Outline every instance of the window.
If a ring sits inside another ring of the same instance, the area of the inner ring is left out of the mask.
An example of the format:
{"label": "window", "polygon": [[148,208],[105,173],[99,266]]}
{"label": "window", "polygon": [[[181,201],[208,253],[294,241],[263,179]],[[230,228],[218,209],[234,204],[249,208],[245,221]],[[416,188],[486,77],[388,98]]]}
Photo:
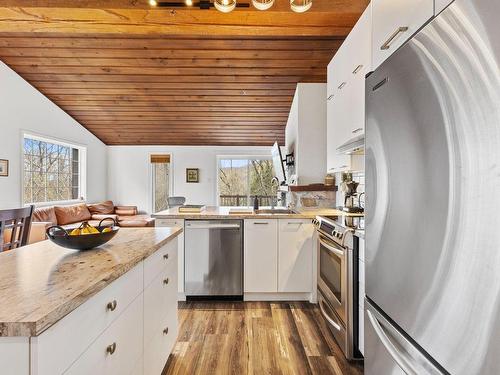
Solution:
{"label": "window", "polygon": [[153,212],[158,212],[168,208],[168,200],[170,188],[169,189],[170,181],[169,177],[170,175],[170,155],[151,155],[152,174],[153,188]]}
{"label": "window", "polygon": [[271,182],[275,174],[271,159],[267,157],[240,158],[236,157],[219,157],[218,162],[218,186],[219,204],[222,206],[249,206],[253,205],[254,198],[257,196],[260,206],[267,206],[276,205],[277,201],[277,186]]}
{"label": "window", "polygon": [[23,140],[23,156],[24,160],[23,175],[23,200],[24,204],[68,201],[80,199],[84,199],[84,179],[82,176],[84,169],[86,149],[83,147],[76,146],[56,141],[25,134]]}

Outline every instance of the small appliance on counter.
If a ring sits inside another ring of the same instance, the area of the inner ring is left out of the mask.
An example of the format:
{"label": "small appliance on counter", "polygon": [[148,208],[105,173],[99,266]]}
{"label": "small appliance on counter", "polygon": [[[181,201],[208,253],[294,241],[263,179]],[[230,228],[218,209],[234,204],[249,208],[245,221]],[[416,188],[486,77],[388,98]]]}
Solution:
{"label": "small appliance on counter", "polygon": [[342,182],[341,186],[341,190],[344,195],[344,205],[341,209],[345,212],[352,213],[363,213],[364,209],[360,203],[360,198],[364,193],[358,195],[357,190],[359,183],[351,180]]}

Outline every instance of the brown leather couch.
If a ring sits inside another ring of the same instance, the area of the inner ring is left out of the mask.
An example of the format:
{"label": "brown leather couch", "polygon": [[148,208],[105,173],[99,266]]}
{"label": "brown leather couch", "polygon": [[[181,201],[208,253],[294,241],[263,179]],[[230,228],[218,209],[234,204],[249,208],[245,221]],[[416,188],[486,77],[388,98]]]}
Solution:
{"label": "brown leather couch", "polygon": [[54,206],[42,207],[35,209],[33,216],[33,222],[39,222],[43,223],[48,227],[54,225],[58,225],[66,229],[78,227],[83,221],[87,221],[92,225],[97,226],[101,220],[108,217],[112,217],[120,227],[147,227],[154,226],[154,219],[147,215],[139,215],[136,206],[114,206],[112,200],[93,204],[87,204],[83,203],[74,205],[64,206]]}

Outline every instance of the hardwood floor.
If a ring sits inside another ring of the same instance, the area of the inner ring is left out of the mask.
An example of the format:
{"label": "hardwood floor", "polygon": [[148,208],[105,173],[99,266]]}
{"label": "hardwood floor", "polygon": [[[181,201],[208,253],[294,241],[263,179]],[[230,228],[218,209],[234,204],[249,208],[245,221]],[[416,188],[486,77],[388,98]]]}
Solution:
{"label": "hardwood floor", "polygon": [[305,302],[188,302],[179,304],[179,334],[177,342],[162,375],[183,374],[274,374],[357,374],[363,374],[362,364],[351,364],[346,361],[341,351],[330,334],[316,306]]}

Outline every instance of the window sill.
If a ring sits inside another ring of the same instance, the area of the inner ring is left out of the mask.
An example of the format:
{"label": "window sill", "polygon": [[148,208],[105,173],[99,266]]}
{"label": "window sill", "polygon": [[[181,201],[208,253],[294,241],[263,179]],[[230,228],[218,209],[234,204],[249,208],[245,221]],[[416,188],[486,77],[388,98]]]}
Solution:
{"label": "window sill", "polygon": [[34,205],[36,209],[37,208],[46,207],[58,205],[68,205],[81,203],[85,203],[87,201],[84,199],[73,199],[75,200],[58,201],[46,202],[26,203],[24,205],[25,207],[29,207],[30,205]]}

